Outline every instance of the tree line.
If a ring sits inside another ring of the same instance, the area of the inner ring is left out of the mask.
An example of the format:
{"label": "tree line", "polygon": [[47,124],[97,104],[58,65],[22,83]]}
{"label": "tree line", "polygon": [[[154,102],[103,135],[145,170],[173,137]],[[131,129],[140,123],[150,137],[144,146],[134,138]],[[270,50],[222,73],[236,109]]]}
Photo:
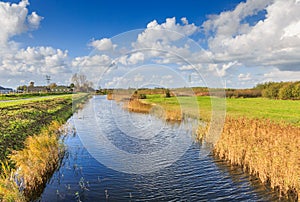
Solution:
{"label": "tree line", "polygon": [[300,100],[300,81],[296,81],[298,82],[267,82],[262,84],[258,84],[254,89],[261,90],[262,94],[262,98],[263,97],[274,99],[281,99],[285,100],[289,99],[296,100]]}

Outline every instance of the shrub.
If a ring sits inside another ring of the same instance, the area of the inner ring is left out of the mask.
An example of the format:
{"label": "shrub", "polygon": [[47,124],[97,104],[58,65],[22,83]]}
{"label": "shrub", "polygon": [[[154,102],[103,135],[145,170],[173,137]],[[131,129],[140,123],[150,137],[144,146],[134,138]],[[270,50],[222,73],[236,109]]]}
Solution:
{"label": "shrub", "polygon": [[288,83],[290,84],[287,84],[280,88],[278,95],[279,99],[283,99],[285,100],[294,98],[293,97],[293,87],[292,83]]}
{"label": "shrub", "polygon": [[171,96],[170,90],[168,89],[167,88],[165,94],[166,98],[170,98]]}
{"label": "shrub", "polygon": [[139,94],[138,98],[141,99],[146,99],[146,97],[147,99],[146,94]]}

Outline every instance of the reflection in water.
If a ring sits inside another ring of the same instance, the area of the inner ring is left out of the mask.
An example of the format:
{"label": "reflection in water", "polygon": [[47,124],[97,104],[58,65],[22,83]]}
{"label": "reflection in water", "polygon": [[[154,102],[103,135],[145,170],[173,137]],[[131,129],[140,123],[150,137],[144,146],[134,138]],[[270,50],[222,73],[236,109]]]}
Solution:
{"label": "reflection in water", "polygon": [[[116,171],[105,166],[101,161],[99,162],[93,157],[83,145],[81,141],[82,135],[73,137],[69,136],[64,140],[67,147],[67,153],[63,161],[61,168],[53,175],[39,201],[128,201],[205,201],[210,200],[229,201],[273,201],[277,200],[276,195],[262,187],[256,180],[252,180],[238,168],[230,167],[222,161],[215,159],[197,143],[189,142],[190,144],[183,154],[175,162],[154,172],[139,174],[132,174]],[[128,138],[132,141],[125,141],[125,132],[120,129],[120,121],[119,126],[106,124],[105,129],[109,128],[111,133],[109,133],[108,138],[118,149],[123,149],[129,153],[134,154],[144,151],[144,153],[150,152],[154,149],[161,148],[160,142],[146,142],[145,137],[137,144],[131,143],[140,139],[132,135]],[[98,151],[98,155],[102,155],[101,160],[114,161],[119,159],[111,159],[113,155],[108,153],[100,147]],[[94,112],[104,121],[111,120],[111,116],[102,114],[101,117],[98,112],[106,113],[101,107]],[[164,165],[167,158],[161,154],[152,164]],[[74,116],[73,120],[84,115],[84,120],[90,120],[85,112],[89,108],[89,104],[85,109]],[[169,126],[158,123],[164,125],[154,129],[160,132],[171,130],[177,126]],[[112,102],[101,98],[92,99],[101,106]],[[86,133],[90,134],[94,129],[89,128],[90,124],[86,123]],[[139,114],[139,116],[131,116],[132,120],[141,116],[148,116]],[[117,141],[119,133],[123,140]],[[84,132],[82,127],[78,134]],[[99,146],[98,139],[95,145]],[[152,120],[153,123],[160,120]],[[148,146],[153,149],[147,149]],[[97,151],[95,147],[93,152]]]}

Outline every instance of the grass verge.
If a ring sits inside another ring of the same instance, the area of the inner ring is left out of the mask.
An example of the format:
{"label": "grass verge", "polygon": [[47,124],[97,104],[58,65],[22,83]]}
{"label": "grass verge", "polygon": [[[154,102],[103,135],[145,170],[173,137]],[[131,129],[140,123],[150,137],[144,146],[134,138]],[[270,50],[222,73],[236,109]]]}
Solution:
{"label": "grass verge", "polygon": [[[50,98],[41,100],[16,104],[11,105],[1,108],[0,114],[8,123],[7,128],[0,128],[3,134],[1,144],[5,143],[9,146],[8,148],[2,147],[2,162],[10,162],[3,165],[0,180],[0,201],[28,201],[32,200],[40,194],[49,178],[58,166],[64,150],[59,138],[60,130],[60,126],[72,115],[73,111],[72,106],[76,105],[75,109],[81,106],[84,101],[89,97],[85,94],[78,94],[78,95],[62,97]],[[15,128],[15,122],[19,126]],[[7,123],[1,119],[2,123]],[[72,97],[74,102],[72,103]]]}

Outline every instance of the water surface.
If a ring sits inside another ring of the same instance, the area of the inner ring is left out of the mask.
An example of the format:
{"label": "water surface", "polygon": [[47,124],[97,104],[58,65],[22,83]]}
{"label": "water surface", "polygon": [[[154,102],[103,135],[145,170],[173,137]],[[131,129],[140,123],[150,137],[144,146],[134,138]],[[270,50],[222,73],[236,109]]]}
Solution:
{"label": "water surface", "polygon": [[[47,185],[39,201],[175,201],[274,201],[278,200],[275,193],[260,184],[257,179],[252,178],[237,167],[231,167],[223,161],[215,159],[204,146],[194,142],[191,136],[192,130],[189,130],[190,125],[175,125],[167,124],[156,118],[145,114],[128,114],[116,102],[106,100],[104,96],[96,96],[86,105],[84,109],[73,116],[69,123],[74,123],[78,133],[68,135],[64,141],[67,147],[67,151],[60,168],[53,176]],[[173,151],[175,146],[179,150]]]}

